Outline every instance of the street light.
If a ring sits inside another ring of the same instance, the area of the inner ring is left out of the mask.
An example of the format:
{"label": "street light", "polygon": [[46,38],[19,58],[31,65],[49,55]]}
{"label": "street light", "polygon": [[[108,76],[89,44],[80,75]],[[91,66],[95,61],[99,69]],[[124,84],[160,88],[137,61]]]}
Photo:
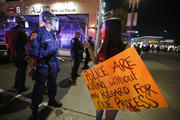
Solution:
{"label": "street light", "polygon": [[[131,14],[130,27],[130,31],[132,31],[133,24],[134,18],[134,14],[135,8],[138,8],[138,5],[140,0],[129,0],[129,8],[131,8]],[[131,42],[131,32],[127,33],[129,34],[128,41],[129,46]]]}

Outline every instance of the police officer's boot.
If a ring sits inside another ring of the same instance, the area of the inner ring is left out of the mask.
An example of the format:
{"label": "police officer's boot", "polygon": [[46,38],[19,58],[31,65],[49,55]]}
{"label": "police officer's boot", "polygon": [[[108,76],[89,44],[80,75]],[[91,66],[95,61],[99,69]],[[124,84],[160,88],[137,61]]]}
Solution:
{"label": "police officer's boot", "polygon": [[50,97],[49,101],[48,102],[48,106],[58,107],[62,107],[62,103],[61,102],[59,103],[56,101],[54,97]]}

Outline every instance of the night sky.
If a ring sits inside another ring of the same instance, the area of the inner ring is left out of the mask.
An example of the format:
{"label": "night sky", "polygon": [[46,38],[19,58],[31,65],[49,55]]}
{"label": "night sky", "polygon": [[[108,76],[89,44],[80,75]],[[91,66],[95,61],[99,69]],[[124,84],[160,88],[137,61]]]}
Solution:
{"label": "night sky", "polygon": [[[180,22],[178,9],[178,5],[180,6],[178,3],[178,1],[172,0],[141,0],[139,7],[139,8],[135,10],[138,12],[138,24],[136,28],[139,32],[140,36],[149,35],[155,35],[160,36],[160,35],[164,36],[168,39],[175,39],[180,41],[180,33],[178,29],[180,28],[179,22]],[[105,0],[106,4],[106,8],[105,9],[106,11],[110,10],[114,8],[123,8],[130,12],[130,10],[128,4],[128,0]],[[166,31],[168,32],[163,32]]]}

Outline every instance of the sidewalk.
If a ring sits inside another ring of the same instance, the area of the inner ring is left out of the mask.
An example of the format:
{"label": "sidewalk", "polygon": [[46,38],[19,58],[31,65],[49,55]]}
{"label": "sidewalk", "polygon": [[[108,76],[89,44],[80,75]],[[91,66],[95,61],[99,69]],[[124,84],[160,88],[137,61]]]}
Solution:
{"label": "sidewalk", "polygon": [[[62,100],[63,104],[63,107],[70,109],[77,112],[83,113],[84,115],[88,115],[84,120],[95,120],[95,111],[96,111],[94,106],[92,102],[87,88],[84,80],[82,74],[81,75],[81,77],[78,77],[76,86],[73,86],[68,90],[68,94],[65,95]],[[152,109],[144,109],[137,113],[128,111],[129,110],[122,111],[124,110],[119,110],[117,116],[116,115],[116,120],[161,120],[179,120],[180,116],[179,117],[179,112],[175,112],[173,109],[175,108],[171,108],[171,105],[169,105],[169,108],[165,109],[164,108]],[[149,62],[145,62],[145,63],[147,67],[151,66],[152,67],[152,63],[154,65],[153,67],[155,67],[159,66],[159,68],[166,68],[168,67],[157,63],[151,62],[147,61]],[[168,100],[170,99],[168,95],[170,93],[166,93],[165,90],[160,88],[160,89],[168,103],[169,104],[170,104]],[[72,117],[72,120],[81,120],[80,118],[76,119],[76,118],[73,117],[77,117],[78,116],[76,116]],[[91,68],[94,64],[92,62],[89,63],[89,64]],[[79,73],[83,72],[79,68]],[[90,117],[88,116],[94,116],[94,117]],[[81,69],[82,65],[80,67]],[[178,104],[176,103],[175,103],[173,104]],[[162,78],[163,80],[163,77]]]}
{"label": "sidewalk", "polygon": [[[44,96],[43,103],[39,110],[40,120],[95,120],[95,114],[96,110],[93,104],[84,80],[81,73],[81,68],[83,65],[82,63],[79,70],[80,77],[78,77],[76,86],[71,86],[67,88],[62,88],[58,87],[57,100],[59,100],[63,103],[63,107],[59,108],[53,109],[47,106],[47,100],[48,100],[47,96]],[[179,81],[175,82],[169,82],[168,74],[164,74],[163,70],[167,69],[173,70],[166,65],[155,62],[149,60],[145,62],[146,66],[151,69],[152,75],[159,81],[156,81],[159,85],[160,90],[167,101],[170,107],[166,109],[145,109],[138,113],[131,112],[127,110],[125,111],[119,110],[117,115],[116,120],[180,120],[179,102],[177,102],[180,97],[174,97],[179,91]],[[21,96],[12,94],[8,96],[9,95],[2,90],[0,90],[0,96],[5,96],[4,103],[2,99],[0,99],[1,104],[7,106],[5,107],[0,106],[0,110],[7,109],[5,114],[0,114],[0,120],[28,120],[31,114],[30,105],[30,95],[25,95]],[[69,76],[70,70],[70,59],[66,59],[61,65],[61,71],[58,76],[58,83],[65,79]],[[67,51],[63,51],[64,55],[69,55]],[[33,83],[32,82],[29,77],[28,80],[29,84]],[[31,88],[27,93],[29,94],[32,90],[32,86],[29,87]],[[91,68],[94,63],[90,62],[89,64]],[[157,74],[156,70],[158,69],[160,72]],[[179,77],[179,74],[175,73],[178,75],[173,77]],[[16,108],[12,107],[16,105]]]}
{"label": "sidewalk", "polygon": [[[95,120],[95,111],[96,111],[94,106],[92,102],[87,88],[84,80],[82,75],[81,73],[81,77],[78,77],[76,86],[73,86],[69,89],[68,94],[66,94],[62,100],[63,104],[63,107],[66,108],[70,109],[79,113],[82,113],[88,116],[84,119],[82,119],[83,120]],[[137,113],[126,110],[125,111],[119,110],[117,116],[116,115],[116,120],[161,120],[178,120],[179,116],[175,111],[174,112],[170,106],[169,108],[165,109],[145,109],[140,112]],[[80,114],[76,114],[75,116],[71,116],[72,118],[72,120],[81,120],[82,117],[77,115],[79,115]],[[162,88],[161,91],[166,99],[168,96]],[[145,64],[148,66],[152,66],[152,63],[149,62]],[[92,67],[94,64],[91,62],[88,64]],[[82,72],[80,68],[78,72]],[[167,67],[165,66],[160,66],[161,67]],[[78,119],[74,117],[79,117]],[[90,116],[94,116],[94,117],[90,117]],[[75,114],[70,114],[73,115]],[[153,64],[155,64],[154,62]],[[158,65],[159,67],[159,63]],[[58,118],[57,120],[59,120]],[[60,119],[60,116],[59,117]]]}
{"label": "sidewalk", "polygon": [[[167,89],[172,90],[172,88],[167,88],[165,89],[160,87],[164,85],[165,84],[166,86],[166,81],[168,81],[170,79],[162,75],[165,73],[160,71],[159,70],[159,75],[161,74],[161,76],[159,76],[153,71],[150,71],[154,77],[155,80],[160,80],[155,82],[157,82],[157,84],[160,84],[159,88],[161,92],[167,101],[169,105],[169,108],[146,109],[144,109],[137,113],[126,110],[125,111],[119,110],[117,116],[116,115],[116,120],[160,120],[179,120],[180,118],[180,112],[178,107],[179,105],[180,104],[176,102],[172,102],[177,98],[173,98]],[[67,95],[62,99],[63,105],[66,108],[83,113],[93,116],[95,116],[95,110],[94,106],[92,102],[87,88],[85,84],[85,82],[81,73],[81,77],[78,77],[77,84],[77,86],[72,86],[69,90]],[[164,69],[169,69],[169,67],[170,66],[161,64],[151,61],[147,60],[149,61],[145,61],[146,67],[151,69],[149,70],[159,69],[166,70]],[[91,68],[93,65],[93,63],[91,62],[89,64]],[[87,118],[83,120],[91,120],[91,118]],[[179,90],[176,88],[173,89],[177,92]],[[174,86],[177,84],[175,83],[171,84]],[[159,81],[165,81],[160,83],[159,82]],[[78,71],[81,72],[81,71],[82,70]],[[95,120],[95,117],[93,119]]]}

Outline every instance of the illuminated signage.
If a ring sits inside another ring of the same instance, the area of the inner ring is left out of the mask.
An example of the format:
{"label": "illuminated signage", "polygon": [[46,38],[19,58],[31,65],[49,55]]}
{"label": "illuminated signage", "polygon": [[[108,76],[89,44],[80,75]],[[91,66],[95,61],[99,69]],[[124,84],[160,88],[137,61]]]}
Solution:
{"label": "illuminated signage", "polygon": [[42,12],[43,11],[49,11],[53,13],[61,13],[72,12],[76,12],[76,8],[74,3],[72,2],[66,2],[64,3],[55,3],[50,5],[36,4],[33,5],[31,6],[18,5],[18,6],[13,5],[15,6],[10,6],[7,8],[7,12],[10,14],[18,14],[22,13],[27,14],[38,14]]}

